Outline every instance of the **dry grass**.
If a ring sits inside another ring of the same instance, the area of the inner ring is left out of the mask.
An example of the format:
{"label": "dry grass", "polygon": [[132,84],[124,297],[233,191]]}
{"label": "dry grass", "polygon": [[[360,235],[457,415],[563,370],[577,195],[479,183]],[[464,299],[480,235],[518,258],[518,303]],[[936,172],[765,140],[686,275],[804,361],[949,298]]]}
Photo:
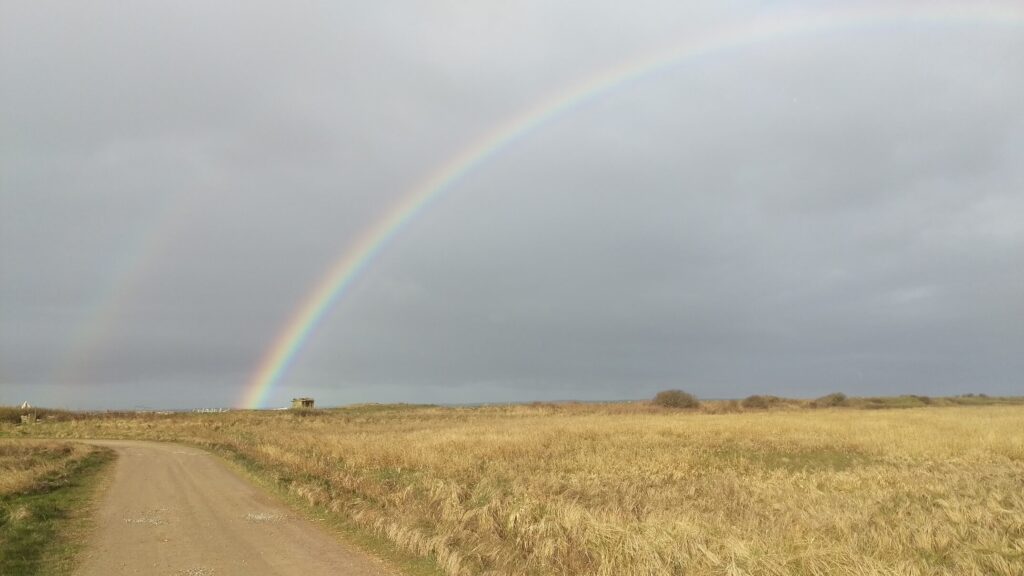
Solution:
{"label": "dry grass", "polygon": [[0,498],[22,493],[34,492],[44,489],[57,480],[84,458],[94,452],[95,448],[77,443],[0,439]]}
{"label": "dry grass", "polygon": [[805,409],[785,405],[779,410],[746,412],[736,403],[705,403],[702,414],[662,410],[643,404],[595,405],[545,405],[473,408],[357,407],[306,414],[239,412],[211,415],[92,417],[0,431],[71,437],[124,437],[180,440],[235,454],[309,502],[348,517],[413,553],[433,556],[448,574],[556,574],[647,575],[665,574],[1024,575],[1024,406],[946,407],[895,410]]}
{"label": "dry grass", "polygon": [[50,575],[70,574],[75,566],[75,559],[84,542],[89,526],[89,511],[98,485],[99,473],[114,456],[110,451],[75,443],[27,440],[0,440],[0,574],[23,575],[45,574]]}

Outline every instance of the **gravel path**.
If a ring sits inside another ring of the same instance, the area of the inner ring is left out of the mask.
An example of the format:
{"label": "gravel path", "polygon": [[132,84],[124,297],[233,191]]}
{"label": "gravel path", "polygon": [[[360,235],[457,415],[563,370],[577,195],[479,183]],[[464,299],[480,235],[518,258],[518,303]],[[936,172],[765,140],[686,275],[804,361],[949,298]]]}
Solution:
{"label": "gravel path", "polygon": [[348,575],[359,576],[394,574],[382,562],[348,546],[321,527],[299,516],[228,468],[223,462],[205,451],[173,444],[127,441],[93,441],[116,450],[119,455],[112,480],[98,508],[95,532],[77,574],[84,576],[130,575],[134,574],[178,576]]}

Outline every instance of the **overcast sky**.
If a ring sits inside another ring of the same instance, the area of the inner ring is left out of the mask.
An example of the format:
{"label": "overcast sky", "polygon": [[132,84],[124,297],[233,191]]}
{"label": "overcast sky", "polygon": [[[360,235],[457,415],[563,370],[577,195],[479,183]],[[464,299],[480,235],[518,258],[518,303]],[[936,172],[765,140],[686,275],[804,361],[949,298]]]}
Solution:
{"label": "overcast sky", "polygon": [[[922,18],[851,25],[841,22],[706,53],[617,86],[554,117],[476,167],[401,231],[331,310],[269,399],[272,406],[306,394],[327,405],[372,401],[459,402],[645,398],[664,388],[682,388],[711,399],[761,393],[808,397],[838,390],[851,394],[1024,394],[1024,8],[1012,19],[954,17],[916,1]],[[262,355],[315,283],[356,238],[428,174],[496,126],[580,81],[695,38],[813,13],[821,3],[745,1],[447,2],[54,2],[1,0],[0,5],[0,405],[23,402],[72,408],[236,406]]]}

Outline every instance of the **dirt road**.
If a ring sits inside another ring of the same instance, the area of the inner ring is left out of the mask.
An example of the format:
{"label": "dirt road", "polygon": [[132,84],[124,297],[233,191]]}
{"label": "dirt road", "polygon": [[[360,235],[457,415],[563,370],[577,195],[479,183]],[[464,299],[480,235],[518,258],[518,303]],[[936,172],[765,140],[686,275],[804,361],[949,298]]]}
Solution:
{"label": "dirt road", "polygon": [[77,575],[102,576],[134,574],[180,576],[346,575],[361,576],[393,574],[383,563],[345,545],[321,527],[298,516],[228,468],[222,461],[204,451],[173,444],[124,441],[95,441],[120,453],[112,480],[99,505],[95,533]]}

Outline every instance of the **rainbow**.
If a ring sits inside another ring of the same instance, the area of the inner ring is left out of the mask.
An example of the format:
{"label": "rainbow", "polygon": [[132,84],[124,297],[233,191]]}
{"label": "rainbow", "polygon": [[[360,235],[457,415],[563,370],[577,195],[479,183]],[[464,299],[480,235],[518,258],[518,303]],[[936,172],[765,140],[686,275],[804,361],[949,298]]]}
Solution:
{"label": "rainbow", "polygon": [[126,245],[131,248],[114,261],[106,288],[96,291],[97,296],[85,310],[82,321],[78,323],[72,335],[70,346],[64,353],[51,376],[51,381],[66,388],[69,392],[92,377],[93,366],[109,346],[109,341],[115,333],[123,312],[130,304],[136,288],[153,268],[159,257],[173,238],[174,226],[184,220],[184,203],[179,196],[165,198],[157,203],[149,218],[137,224],[137,233],[128,235],[137,239]]}
{"label": "rainbow", "polygon": [[712,54],[803,34],[811,34],[876,25],[906,23],[969,23],[1017,25],[1024,21],[1024,5],[1001,2],[921,2],[904,5],[889,2],[854,10],[791,14],[765,19],[687,39],[682,43],[641,58],[629,60],[565,87],[494,127],[446,161],[405,194],[355,241],[327,271],[298,307],[261,358],[245,389],[241,404],[249,409],[261,407],[317,327],[338,300],[381,251],[415,218],[467,174],[520,139],[562,115],[619,87],[673,65]]}

